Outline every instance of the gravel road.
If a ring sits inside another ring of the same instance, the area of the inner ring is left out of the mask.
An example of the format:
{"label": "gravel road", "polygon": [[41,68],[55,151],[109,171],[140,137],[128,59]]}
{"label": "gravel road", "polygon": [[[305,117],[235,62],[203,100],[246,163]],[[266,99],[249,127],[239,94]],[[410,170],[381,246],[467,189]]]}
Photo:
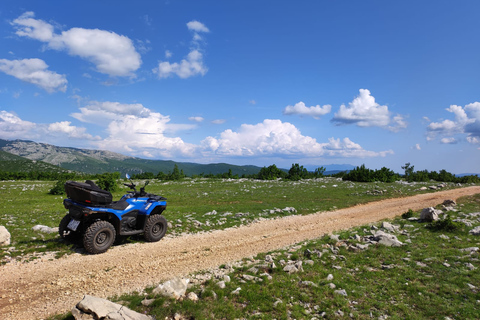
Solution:
{"label": "gravel road", "polygon": [[67,312],[87,294],[105,298],[115,295],[141,290],[147,286],[155,285],[171,278],[233,262],[242,258],[277,249],[305,240],[317,238],[328,233],[397,216],[411,209],[416,210],[437,205],[447,199],[456,199],[462,196],[480,193],[480,186],[471,187],[418,195],[406,198],[389,199],[335,211],[321,212],[305,216],[291,216],[278,219],[263,221],[246,226],[213,232],[189,235],[173,238],[167,237],[156,243],[140,243],[113,247],[103,254],[97,255],[72,254],[56,260],[46,256],[28,263],[12,262],[0,267],[0,319],[42,319],[50,315]]}

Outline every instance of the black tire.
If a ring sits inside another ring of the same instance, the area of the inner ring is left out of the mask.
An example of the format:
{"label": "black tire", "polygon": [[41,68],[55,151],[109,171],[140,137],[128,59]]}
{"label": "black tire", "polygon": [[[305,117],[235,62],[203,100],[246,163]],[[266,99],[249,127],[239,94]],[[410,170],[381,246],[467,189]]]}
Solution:
{"label": "black tire", "polygon": [[66,214],[62,219],[59,225],[59,233],[60,237],[64,240],[72,243],[77,242],[80,238],[80,236],[79,232],[73,231],[67,228],[67,226],[71,220],[72,219],[70,215]]}
{"label": "black tire", "polygon": [[167,230],[167,221],[164,216],[159,214],[156,214],[149,216],[144,229],[144,237],[146,241],[151,242],[155,242],[160,240],[165,234]]}
{"label": "black tire", "polygon": [[94,254],[105,253],[109,248],[115,241],[116,234],[114,226],[110,223],[106,221],[101,220],[95,222],[88,227],[85,232],[83,239],[84,248],[85,248],[87,252]]}

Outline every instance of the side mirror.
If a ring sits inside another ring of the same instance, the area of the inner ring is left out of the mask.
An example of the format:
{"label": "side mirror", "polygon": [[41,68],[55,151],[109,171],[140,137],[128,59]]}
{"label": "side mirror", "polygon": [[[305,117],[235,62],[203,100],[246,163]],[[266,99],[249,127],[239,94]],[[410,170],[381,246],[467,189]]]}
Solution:
{"label": "side mirror", "polygon": [[130,175],[127,173],[126,174],[126,178],[129,179],[130,179]]}

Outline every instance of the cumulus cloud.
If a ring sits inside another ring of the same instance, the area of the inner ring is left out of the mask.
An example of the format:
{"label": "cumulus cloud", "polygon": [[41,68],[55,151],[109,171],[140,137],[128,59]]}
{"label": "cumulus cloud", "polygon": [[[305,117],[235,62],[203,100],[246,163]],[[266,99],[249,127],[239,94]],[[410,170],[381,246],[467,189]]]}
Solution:
{"label": "cumulus cloud", "polygon": [[33,138],[35,135],[33,131],[36,127],[36,124],[31,122],[22,120],[16,115],[12,113],[2,110],[0,113],[0,137],[3,139],[26,139]]}
{"label": "cumulus cloud", "polygon": [[100,148],[120,152],[127,152],[131,154],[142,155],[148,154],[152,156],[171,158],[177,156],[185,156],[183,157],[193,156],[195,149],[194,145],[186,143],[179,137],[168,137],[164,134],[168,129],[170,118],[159,113],[151,112],[148,118],[131,115],[125,116],[120,119],[116,120],[110,122],[107,128],[108,137],[95,144]]}
{"label": "cumulus cloud", "polygon": [[314,138],[302,135],[296,127],[290,123],[277,120],[266,119],[262,122],[254,125],[243,124],[236,133],[230,129],[224,131],[220,134],[220,138],[208,137],[202,141],[204,151],[213,153],[224,156],[238,156],[242,157],[251,156],[291,156],[314,157],[322,156],[343,157],[362,157],[385,156],[393,151],[376,152],[364,150],[361,146],[355,143],[348,138],[344,138],[343,140],[331,138],[327,143],[318,143]]}
{"label": "cumulus cloud", "polygon": [[72,127],[71,122],[67,121],[58,122],[54,123],[48,125],[48,132],[50,133],[66,135],[67,137],[75,139],[90,140],[98,140],[102,139],[98,136],[95,137],[90,134],[86,133],[86,128],[73,126]]}
{"label": "cumulus cloud", "polygon": [[196,125],[186,124],[174,124],[170,123],[170,117],[151,110],[145,107],[141,104],[127,104],[116,102],[110,102],[88,101],[85,106],[78,109],[81,111],[70,115],[76,119],[83,122],[104,126],[107,134],[106,138],[93,144],[99,148],[122,153],[127,152],[132,155],[143,156],[149,155],[153,157],[157,157],[192,156],[195,150],[195,146],[184,142],[180,137],[168,137],[167,133],[191,129]]}
{"label": "cumulus cloud", "polygon": [[[166,78],[175,75],[183,79],[198,75],[205,75],[208,70],[204,63],[203,55],[200,49],[200,40],[203,40],[200,33],[208,33],[209,29],[203,24],[197,21],[191,21],[187,23],[187,28],[193,32],[192,47],[186,58],[181,60],[182,61],[173,63],[166,61],[159,61],[158,67],[154,68],[152,71],[157,74],[159,78]],[[165,55],[167,59],[172,56],[171,52],[167,50]]]}
{"label": "cumulus cloud", "polygon": [[382,127],[393,131],[397,131],[408,126],[404,120],[402,115],[397,115],[392,119],[387,106],[378,104],[368,89],[359,89],[359,95],[347,105],[341,105],[338,112],[334,116],[331,121],[338,125],[354,124],[360,127]]}
{"label": "cumulus cloud", "polygon": [[293,106],[289,105],[283,110],[283,114],[288,115],[294,115],[294,114],[310,116],[316,118],[314,119],[318,119],[322,116],[331,112],[331,105],[326,105],[322,106],[318,105],[309,107],[306,106],[304,102],[300,101]]}
{"label": "cumulus cloud", "polygon": [[103,102],[95,101],[89,101],[85,106],[79,108],[80,112],[70,114],[72,117],[80,121],[88,123],[92,123],[104,126],[108,125],[109,121],[118,120],[127,115],[131,115],[139,117],[148,117],[150,114],[150,110],[146,108],[141,104],[124,104],[117,102],[113,102],[107,101]]}
{"label": "cumulus cloud", "polygon": [[65,75],[61,75],[52,71],[48,71],[48,66],[42,59],[32,59],[14,60],[0,59],[0,71],[1,71],[18,79],[35,85],[45,90],[50,93],[57,91],[65,92],[67,87],[68,82]]}
{"label": "cumulus cloud", "polygon": [[474,102],[463,107],[456,105],[452,105],[448,108],[444,109],[454,115],[454,119],[445,119],[439,122],[431,122],[427,127],[427,140],[433,140],[440,135],[440,141],[442,143],[457,143],[458,141],[454,136],[466,135],[466,140],[470,143],[477,144],[480,138],[480,102]]}
{"label": "cumulus cloud", "polygon": [[72,28],[59,34],[55,33],[52,25],[44,21],[34,18],[34,12],[26,12],[12,22],[18,36],[26,37],[44,42],[46,43],[48,48],[56,50],[65,50],[71,55],[80,57],[95,64],[97,71],[112,76],[134,76],[134,72],[140,67],[141,63],[140,55],[136,50],[132,42],[128,37],[120,35],[110,31],[95,29]]}

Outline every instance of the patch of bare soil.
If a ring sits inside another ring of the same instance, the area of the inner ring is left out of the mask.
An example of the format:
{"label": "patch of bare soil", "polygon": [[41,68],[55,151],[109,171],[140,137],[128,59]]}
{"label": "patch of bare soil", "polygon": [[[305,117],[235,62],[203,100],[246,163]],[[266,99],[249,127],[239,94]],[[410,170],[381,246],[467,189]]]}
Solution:
{"label": "patch of bare soil", "polygon": [[305,216],[291,216],[279,219],[263,221],[242,227],[199,234],[187,235],[175,238],[165,238],[156,243],[139,243],[130,245],[113,247],[103,254],[97,255],[86,255],[74,254],[59,259],[43,258],[27,263],[13,262],[0,267],[0,319],[40,319],[54,314],[67,312],[87,294],[105,298],[134,291],[140,291],[147,286],[156,285],[166,280],[238,260],[242,258],[277,249],[309,239],[313,239],[332,232],[395,217],[411,209],[416,210],[437,205],[445,200],[480,193],[480,186],[471,187],[418,195],[406,198],[390,199],[330,212],[322,212]]}

